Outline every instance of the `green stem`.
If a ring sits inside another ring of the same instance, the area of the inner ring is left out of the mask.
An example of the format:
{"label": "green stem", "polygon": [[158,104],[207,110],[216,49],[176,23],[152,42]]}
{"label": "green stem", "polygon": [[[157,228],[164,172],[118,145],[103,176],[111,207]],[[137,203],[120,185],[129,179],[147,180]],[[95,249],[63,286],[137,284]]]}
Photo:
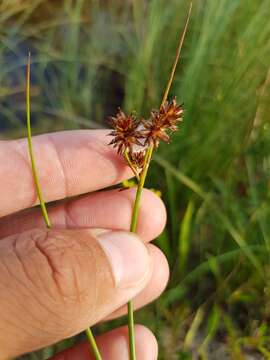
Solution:
{"label": "green stem", "polygon": [[130,231],[135,233],[137,229],[138,216],[141,197],[142,192],[147,174],[149,166],[153,151],[153,146],[150,146],[147,150],[145,158],[145,164],[141,174],[140,175],[140,179],[137,190],[136,195],[136,196],[133,208],[131,224],[130,229]]}
{"label": "green stem", "polygon": [[92,348],[92,350],[94,354],[96,360],[102,360],[102,358],[97,346],[96,342],[90,327],[85,330],[85,331],[87,338]]}
{"label": "green stem", "polygon": [[[141,196],[147,174],[153,151],[153,146],[150,146],[147,151],[145,159],[145,164],[143,170],[141,174],[136,194],[136,196],[133,208],[131,224],[130,231],[136,233],[137,229],[138,218]],[[128,322],[129,340],[130,360],[136,360],[135,336],[134,325],[133,304],[131,300],[128,303]]]}
{"label": "green stem", "polygon": [[[44,220],[48,229],[52,227],[47,210],[45,201],[44,201],[39,179],[36,167],[35,159],[33,149],[32,139],[31,124],[31,119],[30,96],[30,79],[31,59],[31,55],[29,51],[28,58],[26,82],[26,105],[27,127],[27,133],[28,147],[34,181]],[[92,348],[96,360],[102,360],[101,356],[98,350],[94,337],[90,328],[90,326],[86,331],[86,335]]]}
{"label": "green stem", "polygon": [[134,318],[133,304],[132,300],[128,302],[128,325],[129,343],[129,347],[130,359],[135,360],[136,360],[136,354],[135,337]]}
{"label": "green stem", "polygon": [[[151,160],[154,148],[152,144],[148,149],[146,155],[145,160],[145,164],[140,177],[135,200],[133,208],[130,231],[135,233],[137,229],[138,218],[141,196],[145,182],[146,177],[148,172],[149,165]],[[160,107],[161,109],[166,102],[175,74],[176,70],[180,57],[182,48],[186,34],[191,14],[192,8],[192,3],[191,1],[189,9],[183,32],[180,38],[175,59],[173,65],[168,81],[165,88],[164,93]],[[128,322],[129,338],[130,360],[136,360],[135,335],[134,326],[133,305],[132,301],[128,301]]]}
{"label": "green stem", "polygon": [[31,120],[30,97],[30,76],[31,56],[29,51],[28,58],[27,72],[26,95],[26,104],[27,126],[27,135],[29,155],[30,157],[33,176],[36,189],[41,208],[43,217],[47,228],[51,228],[51,224],[43,197],[41,188],[38,175],[37,173],[35,160],[33,150],[32,140],[31,125]]}

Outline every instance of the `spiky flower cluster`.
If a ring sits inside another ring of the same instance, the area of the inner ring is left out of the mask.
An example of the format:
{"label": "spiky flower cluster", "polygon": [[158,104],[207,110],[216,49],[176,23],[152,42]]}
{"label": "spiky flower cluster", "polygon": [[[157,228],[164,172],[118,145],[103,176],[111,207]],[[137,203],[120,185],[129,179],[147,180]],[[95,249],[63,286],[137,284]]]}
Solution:
{"label": "spiky flower cluster", "polygon": [[127,115],[119,108],[118,112],[115,117],[110,117],[109,120],[110,125],[112,126],[114,130],[108,134],[111,136],[113,136],[113,138],[109,145],[113,145],[113,147],[117,148],[118,153],[123,155],[125,151],[131,152],[134,145],[142,146],[139,140],[139,132],[138,130],[139,122],[133,114]]}
{"label": "spiky flower cluster", "polygon": [[174,132],[178,129],[177,124],[183,120],[183,107],[176,102],[176,97],[170,102],[166,101],[162,107],[158,110],[153,110],[149,119],[137,119],[134,114],[126,115],[119,107],[119,110],[115,117],[111,117],[109,120],[113,130],[109,135],[113,137],[112,141],[110,143],[113,147],[117,148],[118,153],[127,156],[132,166],[139,172],[144,167],[145,154],[146,150],[149,146],[153,146],[156,149],[161,141],[169,142],[170,138],[170,133]]}
{"label": "spiky flower cluster", "polygon": [[162,140],[168,143],[170,138],[168,131],[174,132],[178,129],[177,126],[178,122],[183,121],[183,110],[182,106],[177,104],[175,97],[172,102],[166,101],[159,111],[155,110],[151,112],[151,118],[147,121],[141,120],[145,128],[144,136],[145,138],[145,144],[149,145],[153,144],[156,149],[158,146],[160,141]]}

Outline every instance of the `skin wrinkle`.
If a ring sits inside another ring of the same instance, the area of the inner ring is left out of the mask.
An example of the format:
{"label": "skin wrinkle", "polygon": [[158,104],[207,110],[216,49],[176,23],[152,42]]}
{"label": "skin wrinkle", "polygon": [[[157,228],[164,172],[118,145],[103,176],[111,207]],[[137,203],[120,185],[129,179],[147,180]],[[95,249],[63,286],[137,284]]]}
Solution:
{"label": "skin wrinkle", "polygon": [[[69,324],[68,329],[66,325],[65,327],[65,331],[68,332],[67,336],[75,333],[77,332],[73,329],[76,328],[77,319],[78,317],[74,315],[74,306],[73,309],[73,317],[70,319],[73,319],[74,324],[72,324],[72,321],[69,321]],[[88,251],[91,251],[91,259],[95,261],[96,257],[92,252],[93,251],[92,247],[88,246]],[[61,312],[60,314],[54,314],[55,318],[58,318],[58,320],[60,315],[61,317]],[[98,303],[99,303],[98,299],[98,295],[96,295],[96,297],[95,301]],[[79,297],[81,296],[80,291],[77,291],[77,293]],[[85,313],[85,310],[81,310],[82,315]],[[66,317],[63,318],[64,322],[63,323],[67,322],[66,321]],[[96,313],[92,311],[90,312],[93,314],[92,317]],[[78,305],[79,311],[81,307],[79,303]],[[63,333],[61,329],[59,335]],[[91,298],[91,304],[94,299]],[[78,331],[80,331],[83,329],[79,328]],[[54,268],[54,266],[52,263],[52,267]],[[95,267],[97,268],[97,266],[95,263]],[[76,279],[76,276],[73,277]],[[91,261],[92,263],[94,262],[92,261]],[[92,306],[88,307],[91,308],[91,307]],[[75,301],[76,303],[76,298]]]}
{"label": "skin wrinkle", "polygon": [[[7,321],[8,323],[13,325],[14,330],[15,332],[17,327],[21,328],[22,331],[23,329],[24,328],[20,325],[24,323],[24,321],[18,321],[19,320],[19,314],[13,322],[12,319],[10,316],[8,316]],[[10,292],[9,302],[8,305],[10,305],[10,301],[16,299],[16,291],[13,293],[10,288],[9,290],[6,286],[6,284],[4,284],[5,290]],[[1,265],[5,268],[7,272],[11,279],[13,276],[14,275],[10,272],[9,265],[2,261],[1,260]],[[21,306],[24,310],[24,306],[22,306],[21,302],[17,302],[16,306]],[[1,316],[3,320],[3,318],[7,312],[2,312]],[[24,320],[23,318],[22,320]],[[18,322],[18,324],[16,323]],[[20,312],[19,313],[20,315]]]}
{"label": "skin wrinkle", "polygon": [[[68,182],[63,164],[62,163],[60,153],[54,140],[53,133],[51,134],[45,134],[41,136],[42,140],[38,148],[36,136],[33,139],[33,146],[37,148],[37,151],[34,147],[34,153],[37,165],[38,166],[39,157],[42,152],[46,154],[46,147],[48,147],[50,151],[49,156],[44,156],[45,160],[44,163],[52,164],[51,158],[53,158],[53,162],[54,168],[53,175],[46,174],[39,178],[41,185],[41,189],[43,189],[43,195],[46,194],[47,184],[48,179],[53,178],[57,175],[56,180],[57,178],[57,183],[60,182],[60,186],[55,185],[58,189],[57,199],[65,198],[69,195],[68,188]],[[28,149],[25,142],[21,143],[26,147],[22,149],[27,153]],[[41,163],[38,170],[37,168],[38,175],[40,175],[42,168]],[[36,196],[36,202],[31,206],[39,204],[39,200]],[[32,175],[32,170],[30,161],[29,159],[28,165],[31,170]],[[50,169],[50,167],[45,167],[46,170]],[[45,185],[43,187],[42,184],[44,181]],[[35,184],[33,181],[33,185],[35,188]],[[59,189],[61,189],[61,193],[59,193]],[[50,153],[53,152],[53,154]]]}
{"label": "skin wrinkle", "polygon": [[32,200],[30,200],[29,208],[35,205],[38,201],[38,196],[35,188],[34,179],[32,173],[31,167],[29,166],[30,164],[30,160],[28,152],[26,153],[24,148],[23,143],[21,139],[19,139],[11,142],[12,145],[13,143],[15,147],[15,151],[17,148],[17,154],[20,155],[20,156],[25,164],[25,168],[26,168],[28,173],[31,173],[32,181],[32,187],[31,185],[32,193]]}
{"label": "skin wrinkle", "polygon": [[61,176],[63,185],[64,192],[63,194],[63,198],[66,198],[70,192],[69,189],[69,187],[67,179],[67,174],[65,170],[65,168],[61,159],[60,151],[59,150],[52,134],[47,134],[47,138],[52,146],[55,152],[56,156],[55,160],[58,162],[59,166],[59,170],[61,170],[57,173],[62,175]]}
{"label": "skin wrinkle", "polygon": [[[22,240],[22,241],[24,240],[20,239],[20,236],[14,236],[14,238],[11,244],[14,254],[17,258],[18,262],[20,262],[22,269],[27,279],[36,287],[36,284],[33,279],[30,275],[29,272],[26,267],[22,257],[17,247],[18,247],[18,241]],[[30,239],[30,241],[28,241],[28,245],[32,244],[34,248],[35,244],[35,243],[33,239]]]}
{"label": "skin wrinkle", "polygon": [[[106,212],[113,215],[109,218],[111,218],[110,223],[105,226],[105,228],[113,228],[114,231],[123,230],[123,226],[118,226],[114,219],[115,205],[118,201],[118,199],[121,204],[121,211],[122,217],[121,222],[129,224],[131,216],[132,209],[131,208],[131,201],[125,197],[119,196],[117,192],[112,193],[109,191],[107,191],[106,196]],[[101,201],[94,210],[93,207],[90,212],[84,212],[87,214],[85,218],[83,218],[83,226],[90,227],[95,227],[96,219],[102,219],[104,215],[103,204]],[[78,212],[78,208],[86,207],[85,200],[84,198],[73,201],[75,202],[71,203],[69,208],[73,210],[74,213]],[[97,198],[98,200],[100,193],[96,193],[92,194],[92,199],[90,200],[94,203]]]}
{"label": "skin wrinkle", "polygon": [[[18,249],[17,251],[16,245],[19,241],[23,241],[23,239],[20,239],[20,236],[16,237],[15,235],[13,243],[12,244],[12,248],[16,257],[18,261],[22,267],[25,274],[27,278],[34,286],[35,289],[36,285],[31,276],[28,276],[29,274],[26,268],[23,260],[20,255]],[[34,298],[40,306],[53,315],[57,318],[59,316],[58,312],[54,312],[51,308],[46,305],[46,301],[45,303],[41,301],[37,295],[40,292],[34,291],[36,290],[32,291],[33,290],[23,282],[21,282],[21,283],[27,291],[28,292],[30,292],[32,298]],[[36,250],[48,261],[47,257],[42,253],[37,245],[37,238],[33,239],[32,240],[33,248]],[[44,238],[48,237],[48,232],[40,231],[39,235],[43,235],[41,234],[44,233]],[[35,318],[36,322],[34,323],[38,323],[39,318]],[[49,263],[48,266],[50,266]]]}
{"label": "skin wrinkle", "polygon": [[36,247],[46,260],[49,268],[51,271],[52,279],[53,279],[56,286],[60,295],[62,296],[62,300],[63,298],[63,296],[62,291],[59,285],[59,281],[57,281],[56,275],[57,271],[55,267],[54,267],[50,258],[46,252],[38,242],[36,242]]}
{"label": "skin wrinkle", "polygon": [[[85,150],[90,153],[101,155],[99,159],[97,156],[93,160],[93,164],[89,165],[89,172],[91,168],[95,168],[95,163],[99,163],[99,173],[103,175],[103,182],[104,180],[104,175],[108,174],[107,175],[106,183],[119,183],[124,176],[127,171],[127,166],[123,166],[125,163],[115,152],[108,148],[107,144],[102,141],[96,136],[90,133],[87,134],[86,131],[76,130],[76,134],[81,134],[82,138],[81,147],[76,147],[76,151],[81,152]],[[75,131],[70,136],[71,145],[72,145],[72,141],[75,135]],[[78,183],[76,177],[76,181],[73,179],[73,187]],[[61,161],[64,162],[59,150],[58,150]],[[103,131],[95,131],[96,133],[100,132],[101,133],[108,132],[101,130]],[[69,192],[74,191],[74,189],[69,188]],[[114,165],[117,161],[118,165],[116,166],[112,166],[113,163]],[[120,163],[123,169],[120,172]],[[99,189],[96,186],[92,191]],[[54,133],[50,137],[56,137]],[[107,169],[111,169],[111,172],[106,171]],[[68,193],[68,197],[72,195],[71,193]],[[79,193],[75,191],[76,195]],[[130,170],[128,172],[130,175]],[[114,176],[112,175],[114,171]]]}
{"label": "skin wrinkle", "polygon": [[[17,275],[17,271],[15,274],[11,272],[9,268],[9,264],[5,264],[6,263],[2,261],[3,265],[4,263],[5,265],[11,278],[15,278],[16,281],[26,289],[27,289],[24,282],[20,279],[22,278],[15,276]],[[16,252],[14,252],[13,244],[11,241],[11,249],[13,249],[12,254],[20,265],[21,267],[22,265],[20,260],[17,256]],[[12,240],[14,238],[15,240],[16,236],[11,236]],[[1,254],[1,258],[3,255],[4,254]],[[5,260],[5,257],[4,258]]]}
{"label": "skin wrinkle", "polygon": [[[79,304],[84,304],[89,297],[88,286],[80,284],[79,286],[78,282],[79,278],[77,273],[82,274],[85,270],[85,265],[83,257],[87,254],[87,258],[91,260],[91,267],[94,259],[95,262],[96,257],[93,251],[94,242],[90,239],[84,240],[84,235],[80,238],[79,236],[80,241],[74,241],[73,246],[70,242],[73,238],[72,233],[68,233],[70,234],[68,238],[64,239],[66,243],[64,244],[63,248],[65,252],[69,250],[73,257],[75,258],[71,260],[67,258],[67,262],[68,261],[79,266],[79,270],[76,270],[75,266],[69,267],[72,272],[73,276],[71,276],[72,280],[72,294],[69,293],[68,295],[64,293],[63,296],[64,301],[68,300],[68,303],[76,304],[79,308],[81,305]],[[62,236],[59,239],[57,232],[53,234],[55,242],[60,244],[63,239]],[[63,290],[61,287],[61,283],[59,283],[60,289],[63,294]],[[62,278],[61,270],[58,275]],[[89,241],[89,245],[86,250],[86,245]],[[91,304],[93,301],[92,296],[91,298]],[[82,256],[79,256],[80,251]],[[61,255],[60,257],[60,264],[61,262]],[[77,232],[77,238],[79,235]],[[56,265],[52,264],[54,267]],[[58,282],[60,280],[56,279]],[[82,261],[82,264],[79,263]],[[78,303],[78,299],[80,300]]]}
{"label": "skin wrinkle", "polygon": [[[51,242],[51,233],[48,232],[48,237],[47,235],[46,239],[41,239],[44,241],[37,241],[36,245],[39,250],[44,256],[47,260],[49,266],[52,271],[52,277],[60,295],[61,295],[62,300],[65,301],[66,297],[61,286],[61,280],[59,281],[58,277],[61,279],[62,277],[61,271],[59,271],[59,268],[53,262],[58,263],[58,260],[60,260],[56,258],[60,255],[60,259],[68,249],[68,246],[63,245],[63,248],[55,246],[56,247],[52,248],[52,245],[60,243],[58,238],[57,240],[57,236],[54,236],[53,242]],[[48,249],[54,251],[57,255],[53,255],[49,254]],[[44,246],[48,241],[49,243],[49,247]],[[74,270],[72,266],[70,266],[70,270],[71,268],[74,275]],[[75,279],[73,276],[73,280]],[[62,240],[61,238],[60,241]]]}
{"label": "skin wrinkle", "polygon": [[[24,345],[25,344],[21,343],[20,337],[21,336],[17,334],[23,334],[21,337],[24,338],[28,337],[28,339],[32,339],[35,335],[33,332],[29,332],[27,327],[20,326],[21,324],[25,324],[25,321],[18,316],[17,316],[13,323],[10,319],[8,319],[8,323],[13,325],[14,332],[12,334],[12,327],[9,327],[9,333],[11,341],[11,344],[10,349],[7,343],[7,341],[5,341],[5,346],[7,346],[6,350],[5,351],[6,354],[4,358],[9,360],[14,357],[14,353],[17,354],[22,353],[22,349],[24,349]],[[3,332],[0,333],[6,333],[7,329],[5,328]],[[1,350],[3,351],[4,347],[1,346]],[[17,342],[14,342],[14,338],[16,338]],[[22,330],[18,332],[18,328]],[[16,335],[11,335],[14,333]],[[22,341],[25,342],[25,340]]]}
{"label": "skin wrinkle", "polygon": [[[99,314],[99,317],[95,317],[95,321],[91,320],[90,326],[95,322],[99,322],[104,316],[98,307],[100,306],[99,299],[103,299],[104,303],[103,308],[107,309],[107,305],[109,302],[111,308],[111,298],[103,295],[101,291],[102,288],[97,284],[97,279],[108,278],[109,275],[110,280],[110,284],[108,288],[110,287],[115,290],[115,279],[112,270],[111,266],[106,266],[106,268],[99,266],[97,259],[101,259],[102,263],[108,263],[108,259],[103,249],[98,241],[95,242],[97,255],[92,258],[92,265],[94,268],[94,273],[98,274],[94,279],[94,283],[92,288],[94,289],[94,294],[92,294],[94,300],[92,303],[91,314]],[[90,243],[86,243],[86,247],[91,248]]]}
{"label": "skin wrinkle", "polygon": [[[28,314],[30,315],[29,310],[26,305],[25,302],[17,301],[16,306],[17,307],[22,308],[22,311],[19,311],[16,315],[16,320],[15,318],[13,322],[11,315],[10,317],[9,315],[6,321],[8,325],[9,323],[9,331],[10,337],[11,339],[15,338],[11,335],[16,332],[16,337],[18,341],[18,327],[20,329],[19,334],[26,334],[30,337],[28,338],[33,338],[33,333],[28,331],[28,327],[26,326],[22,326],[26,324],[26,320],[24,316],[21,317],[21,315],[24,311]],[[34,320],[35,325],[37,325],[39,321],[39,318],[35,317],[33,313],[31,313],[32,318],[34,319],[30,321],[31,326]],[[9,265],[5,264],[6,263],[1,262],[7,269],[8,272],[11,278],[15,275],[11,273],[9,269]],[[7,310],[6,312],[2,312],[2,320],[4,320],[3,317],[5,313],[9,313]],[[16,299],[16,292],[15,292],[13,297],[12,295],[12,299]],[[16,345],[12,342],[13,343],[12,347],[12,351],[14,351],[15,350],[14,345]],[[21,284],[22,285],[26,288],[25,284],[22,281]],[[20,351],[20,347],[18,346],[15,348],[19,350],[16,351]],[[42,331],[44,331],[43,327],[42,326]],[[12,313],[12,310],[9,312]],[[7,345],[7,342],[4,344]],[[3,350],[3,347],[0,348]],[[7,330],[5,327],[5,331]],[[8,306],[10,303],[9,301]],[[15,256],[17,259],[16,255]],[[18,289],[15,290],[17,291]]]}
{"label": "skin wrinkle", "polygon": [[[68,218],[66,215],[66,206],[68,202],[69,201],[62,200],[61,203],[63,207],[64,210],[63,211],[59,211],[58,207],[51,204],[50,203],[47,207],[47,210],[50,215],[50,221],[54,223],[52,225],[54,229],[69,229],[68,222]],[[43,221],[43,225],[45,224],[44,221],[43,217],[42,219]],[[55,211],[55,214],[52,214],[53,211]]]}
{"label": "skin wrinkle", "polygon": [[[83,303],[85,297],[87,297],[84,295],[87,295],[87,290],[85,289],[82,290],[79,285],[78,282],[79,277],[77,275],[74,267],[72,267],[73,280],[74,280],[75,295],[74,303],[80,305]],[[80,264],[80,259],[78,255],[79,251],[73,251],[73,256],[75,256],[77,265],[78,264]],[[93,257],[92,254],[92,248],[89,248],[89,254],[91,254],[91,258]],[[80,249],[80,252],[84,253],[84,249]],[[78,245],[80,245],[79,242]]]}
{"label": "skin wrinkle", "polygon": [[[108,165],[108,161],[109,159],[109,163],[115,163],[116,157],[118,158],[118,161],[120,161],[121,165],[126,165],[123,168],[122,172],[117,171],[116,170],[116,168],[114,168],[115,172],[115,176],[113,180],[111,178],[112,173],[110,173],[110,181],[114,184],[116,184],[120,182],[127,170],[128,168],[129,172],[129,173],[131,177],[132,172],[128,167],[126,163],[123,158],[118,155],[117,155],[116,151],[108,151],[109,147],[108,146],[109,141],[108,139],[108,143],[101,142],[100,140],[96,139],[96,143],[100,146],[93,149],[93,150],[102,156],[102,159],[100,159],[100,164],[102,164],[105,170],[106,170],[106,169]],[[117,177],[117,172],[120,174]],[[104,172],[106,175],[106,171]],[[102,170],[101,173],[103,173]]]}
{"label": "skin wrinkle", "polygon": [[[100,296],[99,290],[99,286],[97,286],[97,279],[101,278],[100,277],[98,272],[101,271],[101,270],[97,263],[97,257],[93,256],[95,257],[92,257],[92,265],[94,269],[94,273],[98,274],[96,275],[98,276],[94,277],[94,283],[93,288],[94,290],[92,307],[91,311],[94,315],[95,314],[98,312],[97,306],[98,304],[98,300]],[[90,244],[86,244],[86,246],[90,251]],[[110,275],[113,282],[113,275],[111,270]],[[100,251],[103,251],[98,243],[99,242],[97,242]],[[104,255],[105,257],[105,254]]]}
{"label": "skin wrinkle", "polygon": [[[45,259],[50,269],[52,270],[52,274],[55,269],[52,265],[49,260],[50,260],[48,256],[47,257],[46,252],[43,251],[41,246],[39,246],[38,241],[45,241],[48,235],[41,238],[40,235],[41,232],[39,232],[39,236],[35,236],[33,243],[35,250],[37,250]],[[60,316],[61,318],[61,312],[59,313],[58,311],[54,311],[49,307],[46,304],[46,300],[45,303],[42,300],[41,302],[38,296],[36,296],[37,292],[35,291],[32,292],[27,286],[27,290],[31,292],[31,296],[35,299],[42,309],[43,307],[47,312],[52,314],[53,315],[55,319],[59,319]],[[35,323],[37,324],[39,319],[37,317]],[[57,281],[55,281],[55,285],[57,286],[58,285]],[[23,260],[19,262],[23,265]],[[18,259],[20,260],[20,256],[18,254]],[[59,288],[58,290],[59,294],[61,294]],[[48,231],[46,231],[46,234],[48,234]],[[32,279],[28,277],[28,279],[32,280]],[[33,281],[33,283],[35,287],[35,283]]]}
{"label": "skin wrinkle", "polygon": [[[97,275],[95,279],[94,288],[93,286],[94,292],[93,296],[94,300],[93,305],[91,309],[91,312],[94,314],[100,314],[98,318],[95,320],[98,322],[103,318],[103,314],[100,313],[102,312],[98,310],[98,306],[99,304],[98,300],[101,296],[100,288],[101,287],[97,286],[97,279],[101,279],[102,278],[101,275],[104,275],[103,270],[102,268],[98,266],[97,261],[94,261],[94,268]],[[103,257],[108,261],[107,256],[102,248],[100,244],[99,245],[97,242],[100,253],[102,253]],[[111,281],[113,284],[113,288],[115,288],[115,279],[112,272],[112,270],[110,267],[110,275]],[[108,299],[108,301],[110,300],[112,299]]]}
{"label": "skin wrinkle", "polygon": [[[53,312],[52,310],[47,307],[41,302],[39,300],[35,295],[36,295],[36,293],[31,291],[23,282],[20,282],[21,285],[29,292],[30,292],[31,298],[36,300],[38,304],[45,308],[46,310],[55,316],[58,317],[58,313]],[[11,279],[15,276],[11,273],[9,269],[9,265],[6,264],[2,262],[2,263],[6,268],[9,274]],[[16,306],[21,306],[25,309],[28,310],[27,307],[24,307],[24,302],[18,301],[17,300]],[[18,291],[17,287],[16,289],[12,295],[12,299],[16,299],[17,289]],[[34,319],[37,321],[40,319],[36,318]],[[7,288],[6,289],[7,291]]]}
{"label": "skin wrinkle", "polygon": [[68,201],[63,204],[64,208],[65,227],[68,228],[76,228],[78,225],[76,221],[73,218],[71,214],[70,208],[72,204],[73,203]]}
{"label": "skin wrinkle", "polygon": [[[112,272],[110,266],[100,266],[100,263],[103,264],[108,262],[107,257],[104,252],[100,245],[97,241],[88,241],[91,239],[82,239],[82,240],[85,247],[84,251],[91,254],[91,270],[96,276],[92,277],[91,280],[93,283],[91,285],[92,293],[88,295],[87,301],[82,302],[84,306],[79,307],[80,312],[76,318],[84,319],[83,318],[87,319],[87,326],[91,325],[101,320],[104,316],[100,308],[104,308],[103,312],[106,313],[108,312],[108,303],[111,308],[111,298],[106,296],[104,292],[106,293],[108,288],[108,290],[111,295],[111,289],[114,288],[114,280]],[[108,287],[105,289],[99,285],[102,283],[106,283]],[[77,333],[83,329],[78,328]],[[100,281],[97,284],[97,279]],[[88,233],[92,236],[91,232]],[[74,335],[76,332],[74,330]]]}

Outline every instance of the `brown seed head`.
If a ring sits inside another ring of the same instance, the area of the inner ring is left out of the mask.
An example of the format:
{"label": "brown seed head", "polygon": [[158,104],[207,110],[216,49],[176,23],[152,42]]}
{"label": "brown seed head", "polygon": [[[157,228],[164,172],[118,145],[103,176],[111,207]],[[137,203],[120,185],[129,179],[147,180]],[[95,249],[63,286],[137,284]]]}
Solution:
{"label": "brown seed head", "polygon": [[164,127],[172,131],[176,131],[177,129],[177,123],[182,121],[183,119],[183,108],[182,106],[177,104],[176,99],[175,97],[171,102],[166,101],[164,105],[160,108],[159,114],[160,122],[162,122]]}
{"label": "brown seed head", "polygon": [[173,132],[177,130],[177,123],[182,121],[183,111],[182,106],[177,104],[175,97],[172,102],[166,101],[159,111],[156,110],[152,111],[150,119],[147,121],[142,121],[145,128],[144,134],[145,142],[147,145],[153,144],[156,149],[161,141],[169,142],[170,138],[168,131],[172,131]]}
{"label": "brown seed head", "polygon": [[118,112],[115,117],[109,117],[109,121],[112,126],[114,130],[108,134],[111,136],[113,136],[113,138],[109,145],[113,145],[113,147],[117,148],[118,153],[123,154],[126,150],[131,153],[133,145],[143,145],[138,141],[142,136],[138,129],[139,123],[135,117],[135,116],[131,114],[127,116],[123,111],[119,108]]}

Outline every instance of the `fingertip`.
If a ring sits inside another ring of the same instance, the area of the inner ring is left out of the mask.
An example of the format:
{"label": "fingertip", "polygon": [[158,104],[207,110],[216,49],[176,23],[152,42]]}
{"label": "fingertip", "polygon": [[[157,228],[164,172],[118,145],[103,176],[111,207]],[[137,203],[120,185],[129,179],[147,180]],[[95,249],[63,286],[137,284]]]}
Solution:
{"label": "fingertip", "polygon": [[136,325],[136,337],[137,335],[136,343],[138,351],[141,357],[138,359],[143,360],[156,360],[158,357],[158,343],[156,338],[152,331],[148,328],[142,325]]}
{"label": "fingertip", "polygon": [[[152,260],[147,247],[136,234],[122,231],[110,231],[112,232],[105,231],[100,234],[97,239],[105,254],[111,266],[116,286],[120,288],[134,287],[134,288],[138,287],[142,283],[146,283],[146,280],[150,278],[153,268]],[[92,229],[89,233],[93,234]]]}
{"label": "fingertip", "polygon": [[[169,267],[168,262],[166,258],[159,248],[149,243],[148,250],[153,262],[153,269],[151,277],[146,285],[143,289],[133,300],[133,305],[135,310],[136,310],[142,307],[158,298],[162,293],[166,287],[169,279]],[[108,319],[113,319],[122,316],[126,314],[127,310],[126,306],[122,306],[113,313],[109,315]]]}
{"label": "fingertip", "polygon": [[[128,333],[128,329],[126,326],[114,330],[109,333],[102,336],[99,342],[102,352],[102,356],[104,360],[129,360],[129,346]],[[138,360],[156,360],[158,355],[158,344],[156,339],[154,335],[151,330],[146,327],[142,325],[135,325],[135,334],[136,354]]]}
{"label": "fingertip", "polygon": [[144,225],[142,233],[145,232],[146,237],[151,235],[153,240],[155,238],[161,234],[165,227],[167,219],[167,215],[166,208],[162,199],[158,196],[152,191],[144,188],[142,200],[144,204],[148,204],[148,206],[142,206],[141,219],[139,225],[140,226],[144,216],[147,216],[147,226]]}
{"label": "fingertip", "polygon": [[[146,241],[150,241],[160,235],[164,229],[166,224],[167,218],[166,208],[161,198],[152,191],[147,189],[143,189],[140,208],[137,231],[141,238],[142,238]],[[127,197],[133,205],[135,199],[136,193],[136,187],[123,192],[123,196]]]}
{"label": "fingertip", "polygon": [[[167,285],[168,284],[170,271],[168,261],[166,257],[162,251],[156,246],[149,243],[148,248],[149,252],[154,262],[153,266],[154,270],[152,274],[152,278],[150,279],[149,283],[154,283],[152,284],[157,285],[152,290],[152,297],[154,297],[154,299],[158,298],[165,289]],[[156,290],[155,292],[153,291]]]}
{"label": "fingertip", "polygon": [[[97,339],[97,345],[103,360],[129,360],[129,350],[128,329],[127,326],[115,329],[98,337]],[[135,339],[137,360],[157,360],[158,354],[158,344],[156,339],[152,332],[149,329],[142,325],[135,325]],[[95,358],[90,348],[90,343],[84,342],[62,352],[56,355],[49,360],[94,360]]]}

